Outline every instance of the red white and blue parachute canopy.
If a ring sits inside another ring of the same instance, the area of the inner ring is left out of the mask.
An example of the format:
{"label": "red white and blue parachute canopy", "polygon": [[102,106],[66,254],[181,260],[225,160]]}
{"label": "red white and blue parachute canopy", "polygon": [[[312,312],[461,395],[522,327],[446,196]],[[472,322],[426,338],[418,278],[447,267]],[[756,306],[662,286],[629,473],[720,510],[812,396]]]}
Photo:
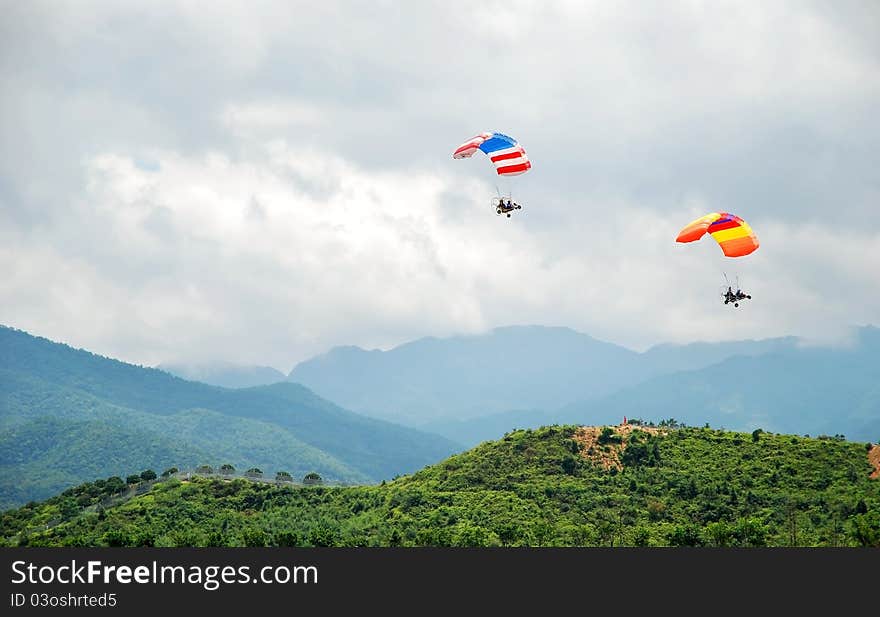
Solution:
{"label": "red white and blue parachute canopy", "polygon": [[457,148],[452,155],[454,159],[469,158],[478,150],[483,151],[495,165],[498,175],[507,176],[519,175],[525,173],[532,167],[523,147],[513,138],[497,132],[484,132],[472,138]]}

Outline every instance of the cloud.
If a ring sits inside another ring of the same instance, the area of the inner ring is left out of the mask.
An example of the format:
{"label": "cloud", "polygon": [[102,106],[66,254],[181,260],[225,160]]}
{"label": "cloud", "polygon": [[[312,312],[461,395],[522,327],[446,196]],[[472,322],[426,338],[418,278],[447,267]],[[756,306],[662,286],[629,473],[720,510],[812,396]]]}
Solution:
{"label": "cloud", "polygon": [[270,101],[245,104],[229,104],[222,113],[222,121],[228,130],[243,137],[276,136],[278,132],[312,127],[327,130],[332,128],[330,114],[315,105],[288,100],[274,102]]}
{"label": "cloud", "polygon": [[[2,26],[0,66],[7,96],[0,98],[0,224],[9,276],[0,285],[0,321],[140,362],[216,358],[288,367],[337,343],[386,347],[417,336],[472,332],[513,323],[559,324],[638,348],[663,340],[724,339],[826,332],[880,318],[877,270],[866,267],[877,255],[880,184],[873,160],[880,144],[880,47],[875,36],[878,13],[863,4],[779,3],[760,5],[682,2],[653,7],[640,3],[329,3],[294,7],[286,3],[224,4],[206,14],[192,3],[72,5],[29,3],[12,7]],[[450,150],[479,130],[506,130],[523,141],[535,167],[506,185],[527,208],[510,221],[495,217],[488,204],[497,180],[484,156],[453,162]],[[710,240],[685,246],[671,242],[679,228],[697,215],[728,209],[746,218],[759,233],[763,247],[746,260],[724,260]],[[756,299],[741,311],[723,311],[715,294],[723,271],[737,271]]]}

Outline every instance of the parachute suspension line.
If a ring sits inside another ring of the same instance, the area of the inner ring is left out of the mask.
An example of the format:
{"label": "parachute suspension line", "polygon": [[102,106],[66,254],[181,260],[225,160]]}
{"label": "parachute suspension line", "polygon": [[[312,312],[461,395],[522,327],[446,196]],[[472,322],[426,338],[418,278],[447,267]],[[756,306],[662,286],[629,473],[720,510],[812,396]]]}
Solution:
{"label": "parachute suspension line", "polygon": [[[722,272],[723,275],[728,286],[732,286],[727,275],[726,276],[726,272]],[[739,275],[737,273],[735,276],[736,287],[739,289],[740,287],[739,279]]]}

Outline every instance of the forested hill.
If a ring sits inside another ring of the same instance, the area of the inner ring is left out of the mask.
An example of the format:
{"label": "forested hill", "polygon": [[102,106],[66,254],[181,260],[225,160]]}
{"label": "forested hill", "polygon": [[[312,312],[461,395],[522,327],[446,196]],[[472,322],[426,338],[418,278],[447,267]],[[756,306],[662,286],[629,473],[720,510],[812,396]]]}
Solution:
{"label": "forested hill", "polygon": [[51,545],[272,546],[525,546],[880,546],[880,480],[869,477],[880,463],[877,446],[831,438],[810,438],[761,432],[737,433],[707,429],[625,426],[615,427],[556,426],[514,432],[415,473],[378,486],[345,487],[289,486],[214,479],[170,480],[153,485],[148,492],[106,509],[93,507],[108,483],[83,485],[49,501],[4,513],[0,533],[7,544]]}
{"label": "forested hill", "polygon": [[132,365],[0,326],[0,507],[10,507],[50,496],[69,486],[100,476],[122,475],[133,470],[230,462],[244,469],[253,466],[287,470],[299,476],[311,470],[332,479],[354,482],[376,482],[419,469],[448,455],[458,447],[442,437],[355,414],[320,397],[301,385],[289,383],[233,390],[181,379],[159,370]]}

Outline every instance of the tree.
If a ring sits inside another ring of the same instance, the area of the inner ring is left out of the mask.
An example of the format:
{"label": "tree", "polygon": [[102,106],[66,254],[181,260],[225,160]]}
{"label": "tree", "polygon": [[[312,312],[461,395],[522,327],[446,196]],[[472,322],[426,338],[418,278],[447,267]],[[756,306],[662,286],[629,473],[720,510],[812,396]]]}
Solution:
{"label": "tree", "polygon": [[275,534],[272,546],[289,547],[294,547],[301,546],[302,542],[301,536],[296,531],[283,531]]}
{"label": "tree", "polygon": [[254,467],[249,469],[245,472],[245,476],[249,478],[255,479],[263,477],[263,471],[256,467]]}
{"label": "tree", "polygon": [[453,538],[453,545],[459,547],[480,547],[489,546],[489,532],[484,528],[480,526],[470,524],[466,524],[460,526],[455,532]]}
{"label": "tree", "polygon": [[171,467],[167,469],[161,474],[161,477],[166,478],[179,472],[179,469],[176,467]]}
{"label": "tree", "polygon": [[62,520],[67,521],[75,517],[81,510],[73,498],[67,497],[69,498],[64,498],[59,507]]}
{"label": "tree", "polygon": [[671,532],[667,536],[670,546],[701,546],[703,542],[700,536],[700,528],[694,524],[680,524],[675,526]]}
{"label": "tree", "polygon": [[320,475],[314,472],[310,472],[303,477],[302,483],[306,485],[320,485],[324,482]]}
{"label": "tree", "polygon": [[730,546],[734,536],[734,532],[728,524],[723,521],[718,521],[707,524],[705,528],[705,536],[711,546],[720,547],[725,547]]}
{"label": "tree", "polygon": [[138,484],[141,480],[141,476],[138,474],[131,474],[126,477],[126,484],[131,485]]}
{"label": "tree", "polygon": [[107,546],[112,547],[122,547],[131,546],[132,542],[132,538],[128,532],[122,529],[112,529],[105,533],[103,539]]}
{"label": "tree", "polygon": [[649,519],[653,521],[658,521],[664,518],[666,510],[666,506],[664,502],[656,499],[649,498],[647,501],[647,507]]}
{"label": "tree", "polygon": [[615,529],[615,523],[604,517],[598,520],[596,524],[596,532],[601,546],[606,546],[613,547],[614,545]]}
{"label": "tree", "polygon": [[689,478],[688,480],[679,486],[677,488],[679,496],[685,499],[694,499],[698,495],[699,491],[695,482],[694,478]]}
{"label": "tree", "polygon": [[392,547],[402,546],[403,537],[399,530],[395,526],[391,531],[388,538],[388,545]]}
{"label": "tree", "polygon": [[651,453],[647,444],[643,443],[632,443],[631,441],[621,455],[621,461],[624,466],[628,467],[633,466],[637,466],[648,463]]}
{"label": "tree", "polygon": [[267,543],[267,538],[265,533],[263,530],[249,527],[242,532],[242,538],[245,547],[264,547]]}
{"label": "tree", "polygon": [[798,527],[797,504],[791,501],[787,501],[785,509],[786,521],[786,526],[789,537],[789,546],[794,547],[799,546],[798,537]]}
{"label": "tree", "polygon": [[276,473],[275,482],[293,482],[293,478],[289,472],[285,471],[280,471]]}
{"label": "tree", "polygon": [[760,436],[764,431],[760,428],[756,428],[751,434],[751,435],[753,442],[755,442],[759,441]]}
{"label": "tree", "polygon": [[105,493],[110,495],[114,494],[119,493],[125,489],[126,485],[124,481],[118,476],[113,476],[108,478],[105,484],[104,489]]}
{"label": "tree", "polygon": [[311,529],[309,533],[309,543],[317,547],[329,547],[337,545],[337,534],[334,528],[325,521],[320,522]]}
{"label": "tree", "polygon": [[149,481],[157,479],[157,474],[152,469],[148,469],[141,472],[140,477],[144,481]]}
{"label": "tree", "polygon": [[223,475],[231,475],[235,473],[235,469],[234,466],[228,463],[224,463],[219,469],[219,472]]}
{"label": "tree", "polygon": [[649,546],[650,542],[650,533],[649,529],[643,526],[639,526],[634,529],[633,535],[633,544],[638,547],[644,547]]}
{"label": "tree", "polygon": [[868,547],[880,547],[880,514],[876,511],[871,511],[853,517],[850,522],[852,535],[861,546]]}
{"label": "tree", "polygon": [[205,475],[209,475],[214,473],[213,468],[209,465],[204,464],[199,466],[195,469],[195,473]]}
{"label": "tree", "polygon": [[733,534],[740,546],[766,546],[766,540],[768,533],[768,529],[759,519],[753,518],[741,519],[736,524]]}

